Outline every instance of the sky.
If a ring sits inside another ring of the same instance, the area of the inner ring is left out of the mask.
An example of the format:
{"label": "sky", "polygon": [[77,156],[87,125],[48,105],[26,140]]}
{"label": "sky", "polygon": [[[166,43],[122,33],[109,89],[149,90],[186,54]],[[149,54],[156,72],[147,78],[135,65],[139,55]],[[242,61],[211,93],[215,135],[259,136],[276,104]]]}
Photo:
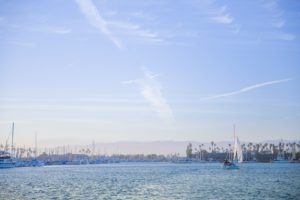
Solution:
{"label": "sky", "polygon": [[127,1],[105,0],[57,0],[45,1],[31,0],[23,1],[9,0],[0,0],[0,143],[4,144],[11,130],[11,125],[15,121],[15,144],[20,145],[33,145],[36,132],[41,146],[102,142],[129,141],[158,141],[165,140],[186,141],[190,140],[203,142],[232,140],[234,123],[236,126],[236,133],[242,141],[259,141],[273,139],[300,139],[300,1],[290,0],[255,0],[251,1],[201,0],[176,1],[170,0]]}

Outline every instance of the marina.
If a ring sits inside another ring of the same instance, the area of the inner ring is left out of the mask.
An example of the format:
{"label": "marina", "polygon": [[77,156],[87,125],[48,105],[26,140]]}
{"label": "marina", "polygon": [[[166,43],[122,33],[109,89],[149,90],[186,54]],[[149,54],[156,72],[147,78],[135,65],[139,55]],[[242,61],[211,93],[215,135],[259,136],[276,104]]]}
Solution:
{"label": "marina", "polygon": [[[25,167],[42,167],[46,165],[76,165],[99,164],[124,163],[131,162],[162,162],[178,164],[197,163],[223,163],[223,169],[240,169],[239,165],[242,163],[256,163],[260,162],[279,163],[300,163],[300,142],[292,142],[285,144],[282,140],[276,145],[266,143],[262,145],[250,143],[246,144],[242,144],[235,132],[235,125],[234,128],[234,137],[233,146],[229,143],[227,148],[220,148],[213,141],[207,145],[202,144],[197,148],[193,148],[191,143],[187,144],[185,156],[176,154],[161,155],[151,154],[147,155],[141,154],[130,154],[132,155],[119,154],[107,155],[95,154],[95,143],[85,149],[81,149],[76,153],[71,153],[75,151],[71,147],[67,151],[65,147],[58,147],[54,149],[45,149],[41,151],[38,151],[37,133],[35,133],[35,143],[34,150],[16,147],[14,143],[15,130],[15,124],[13,123],[5,145],[0,145],[5,148],[0,149],[0,169],[6,168]],[[8,145],[9,140],[11,140],[11,146]]]}

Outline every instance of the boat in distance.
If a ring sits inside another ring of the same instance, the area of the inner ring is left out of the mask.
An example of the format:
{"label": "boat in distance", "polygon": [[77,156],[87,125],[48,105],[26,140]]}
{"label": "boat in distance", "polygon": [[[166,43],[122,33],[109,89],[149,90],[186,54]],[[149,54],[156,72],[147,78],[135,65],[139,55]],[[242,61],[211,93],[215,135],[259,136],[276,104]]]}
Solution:
{"label": "boat in distance", "polygon": [[16,167],[16,159],[12,158],[9,152],[4,151],[0,151],[0,168],[12,168]]}
{"label": "boat in distance", "polygon": [[233,157],[231,161],[230,156],[230,151],[229,154],[229,159],[226,158],[224,161],[223,165],[223,169],[240,169],[238,165],[235,163],[242,163],[243,161],[243,153],[239,139],[235,134],[235,125],[234,128],[234,142]]}

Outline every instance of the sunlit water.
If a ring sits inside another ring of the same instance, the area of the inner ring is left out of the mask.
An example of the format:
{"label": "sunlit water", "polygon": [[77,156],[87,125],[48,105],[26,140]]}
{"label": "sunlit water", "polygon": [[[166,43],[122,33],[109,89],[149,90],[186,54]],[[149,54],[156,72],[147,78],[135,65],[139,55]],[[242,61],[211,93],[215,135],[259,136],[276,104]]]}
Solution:
{"label": "sunlit water", "polygon": [[223,170],[220,163],[206,164],[183,164],[161,163],[123,163],[119,164],[88,165],[74,166],[49,166],[37,168],[26,168],[4,169],[0,170],[0,200],[19,199],[85,199],[300,199],[300,164],[243,164],[240,170]]}

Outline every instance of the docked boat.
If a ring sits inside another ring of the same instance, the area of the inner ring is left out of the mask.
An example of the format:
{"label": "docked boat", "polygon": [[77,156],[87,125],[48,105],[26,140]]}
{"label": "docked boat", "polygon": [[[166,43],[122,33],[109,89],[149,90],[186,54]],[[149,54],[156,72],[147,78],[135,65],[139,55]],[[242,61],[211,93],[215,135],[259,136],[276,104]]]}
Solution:
{"label": "docked boat", "polygon": [[273,160],[273,163],[289,163],[289,160],[284,159],[284,156],[283,156],[279,153],[276,158],[276,159]]}
{"label": "docked boat", "polygon": [[186,158],[178,158],[180,159],[172,160],[172,163],[181,164],[183,164],[192,163],[192,159]]}
{"label": "docked boat", "polygon": [[44,166],[44,162],[41,161],[36,159],[34,159],[29,162],[29,166],[34,167],[40,167]]}
{"label": "docked boat", "polygon": [[280,142],[279,145],[279,149],[276,159],[273,160],[273,163],[289,163],[289,160],[285,159],[284,153],[283,152],[283,148]]}
{"label": "docked boat", "polygon": [[0,168],[12,168],[16,167],[16,159],[12,157],[11,156],[9,152],[5,151],[0,151]]}
{"label": "docked boat", "polygon": [[35,146],[34,155],[34,159],[31,160],[28,164],[28,166],[33,167],[41,167],[45,165],[43,161],[37,159],[38,152],[37,143],[37,133],[35,133]]}
{"label": "docked boat", "polygon": [[300,160],[296,158],[296,143],[293,143],[292,150],[292,156],[290,160],[291,163],[300,163]]}
{"label": "docked boat", "polygon": [[[1,150],[0,153],[0,169],[3,168],[12,168],[16,167],[17,159],[13,157],[14,151],[13,152],[14,148],[14,123],[12,124],[11,135],[11,145],[10,152],[7,151],[7,148],[4,149],[6,150]],[[8,146],[7,144],[6,142],[6,146]]]}

